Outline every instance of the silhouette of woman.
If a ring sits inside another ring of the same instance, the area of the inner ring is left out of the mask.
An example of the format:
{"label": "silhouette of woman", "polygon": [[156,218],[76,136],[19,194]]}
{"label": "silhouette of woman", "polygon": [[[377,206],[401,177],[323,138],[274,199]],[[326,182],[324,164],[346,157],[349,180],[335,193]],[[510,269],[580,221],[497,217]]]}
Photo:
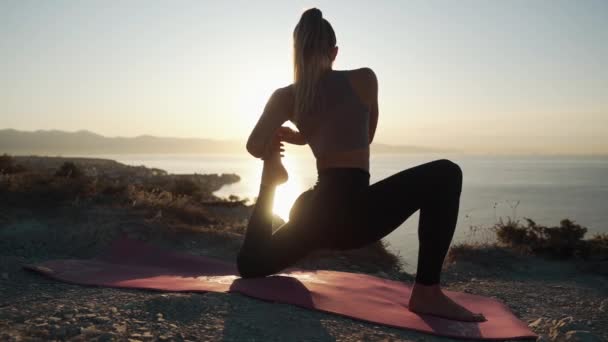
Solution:
{"label": "silhouette of woman", "polygon": [[[315,249],[336,249],[341,250],[359,248],[377,241],[392,232],[416,211],[420,210],[418,233],[420,247],[415,282],[409,302],[409,309],[414,312],[429,314],[461,321],[485,321],[483,314],[473,313],[451,300],[440,290],[440,275],[443,262],[452,239],[456,224],[462,184],[462,171],[458,165],[447,159],[436,160],[401,171],[373,184],[369,185],[369,145],[373,140],[378,120],[377,77],[369,67],[352,70],[333,70],[332,65],[338,51],[334,30],[319,9],[313,8],[303,13],[293,32],[294,46],[294,83],[274,91],[249,137],[246,148],[250,154],[263,160],[263,169],[258,198],[249,220],[243,244],[237,258],[237,266],[242,277],[261,277],[282,271]],[[297,198],[289,214],[289,221],[272,233],[272,210],[276,186],[287,181],[288,175],[281,162],[283,142],[301,145],[308,144],[315,156],[318,175],[316,184]],[[288,120],[295,124],[299,131],[280,126]]]}

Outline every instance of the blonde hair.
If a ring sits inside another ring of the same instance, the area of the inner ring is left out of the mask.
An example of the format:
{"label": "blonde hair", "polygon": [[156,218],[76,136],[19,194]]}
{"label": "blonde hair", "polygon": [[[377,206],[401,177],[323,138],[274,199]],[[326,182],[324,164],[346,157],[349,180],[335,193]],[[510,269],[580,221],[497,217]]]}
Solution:
{"label": "blonde hair", "polygon": [[322,17],[322,12],[316,8],[312,8],[305,11],[302,15],[293,32],[294,46],[293,54],[294,74],[294,89],[295,93],[294,112],[294,122],[298,122],[300,115],[314,111],[319,108],[322,98],[317,92],[317,85],[318,81],[325,71],[331,68],[332,62],[330,54],[332,48],[336,46],[336,37],[333,29],[329,22]]}

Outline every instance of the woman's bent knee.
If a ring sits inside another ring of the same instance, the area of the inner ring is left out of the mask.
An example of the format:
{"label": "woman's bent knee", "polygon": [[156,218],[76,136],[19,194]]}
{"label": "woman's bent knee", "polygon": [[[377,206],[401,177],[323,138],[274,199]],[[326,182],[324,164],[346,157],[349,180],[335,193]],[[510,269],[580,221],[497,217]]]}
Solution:
{"label": "woman's bent knee", "polygon": [[237,257],[236,264],[239,275],[243,278],[250,278],[263,277],[268,275],[260,261],[255,259],[254,257],[243,253],[239,253]]}
{"label": "woman's bent knee", "polygon": [[449,183],[448,184],[452,187],[459,193],[461,192],[463,179],[463,174],[462,170],[460,166],[454,162],[448,159],[440,159],[435,161],[437,165],[441,167],[442,178],[446,179]]}

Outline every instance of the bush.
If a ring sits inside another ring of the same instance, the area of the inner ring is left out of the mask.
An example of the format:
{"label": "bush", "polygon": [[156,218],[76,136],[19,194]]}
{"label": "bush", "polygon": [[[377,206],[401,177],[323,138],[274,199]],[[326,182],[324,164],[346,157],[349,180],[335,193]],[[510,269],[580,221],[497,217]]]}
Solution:
{"label": "bush", "polygon": [[186,195],[191,196],[199,192],[199,187],[197,183],[190,179],[186,178],[180,178],[176,179],[173,186],[172,192],[178,195]]}
{"label": "bush", "polygon": [[562,257],[566,257],[574,255],[583,250],[585,242],[582,240],[588,229],[581,226],[568,219],[561,220],[559,227],[548,227],[536,224],[531,218],[525,218],[527,226],[520,224],[518,220],[509,219],[506,223],[501,220],[494,227],[499,243],[511,247],[528,250],[537,253],[546,253]]}
{"label": "bush", "polygon": [[0,174],[4,173],[5,174],[13,174],[23,172],[27,170],[21,165],[15,164],[14,158],[7,154],[4,154],[0,156]]}
{"label": "bush", "polygon": [[585,256],[590,258],[602,260],[608,260],[608,233],[596,233],[591,239],[587,240],[587,247],[588,247],[585,251]]}
{"label": "bush", "polygon": [[82,171],[72,162],[64,162],[55,174],[56,177],[60,177],[71,178],[73,179],[82,177],[83,175]]}

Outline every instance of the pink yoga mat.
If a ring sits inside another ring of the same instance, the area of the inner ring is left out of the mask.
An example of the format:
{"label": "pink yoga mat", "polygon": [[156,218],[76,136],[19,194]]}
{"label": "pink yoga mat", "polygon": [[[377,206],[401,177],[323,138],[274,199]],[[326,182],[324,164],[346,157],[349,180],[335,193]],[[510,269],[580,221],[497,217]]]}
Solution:
{"label": "pink yoga mat", "polygon": [[445,290],[446,295],[474,312],[482,312],[488,320],[480,323],[454,321],[433,316],[413,314],[406,308],[412,287],[404,283],[361,274],[323,270],[315,271],[290,268],[279,274],[263,278],[243,279],[239,277],[234,264],[216,260],[211,258],[170,251],[131,239],[122,238],[115,241],[107,251],[95,259],[85,260],[54,260],[24,267],[62,281],[77,284],[124,288],[153,289],[163,291],[216,292],[238,292],[248,296],[270,301],[292,304],[311,309],[332,313],[379,324],[443,336],[458,338],[493,339],[534,339],[538,337],[500,301],[482,296]]}

